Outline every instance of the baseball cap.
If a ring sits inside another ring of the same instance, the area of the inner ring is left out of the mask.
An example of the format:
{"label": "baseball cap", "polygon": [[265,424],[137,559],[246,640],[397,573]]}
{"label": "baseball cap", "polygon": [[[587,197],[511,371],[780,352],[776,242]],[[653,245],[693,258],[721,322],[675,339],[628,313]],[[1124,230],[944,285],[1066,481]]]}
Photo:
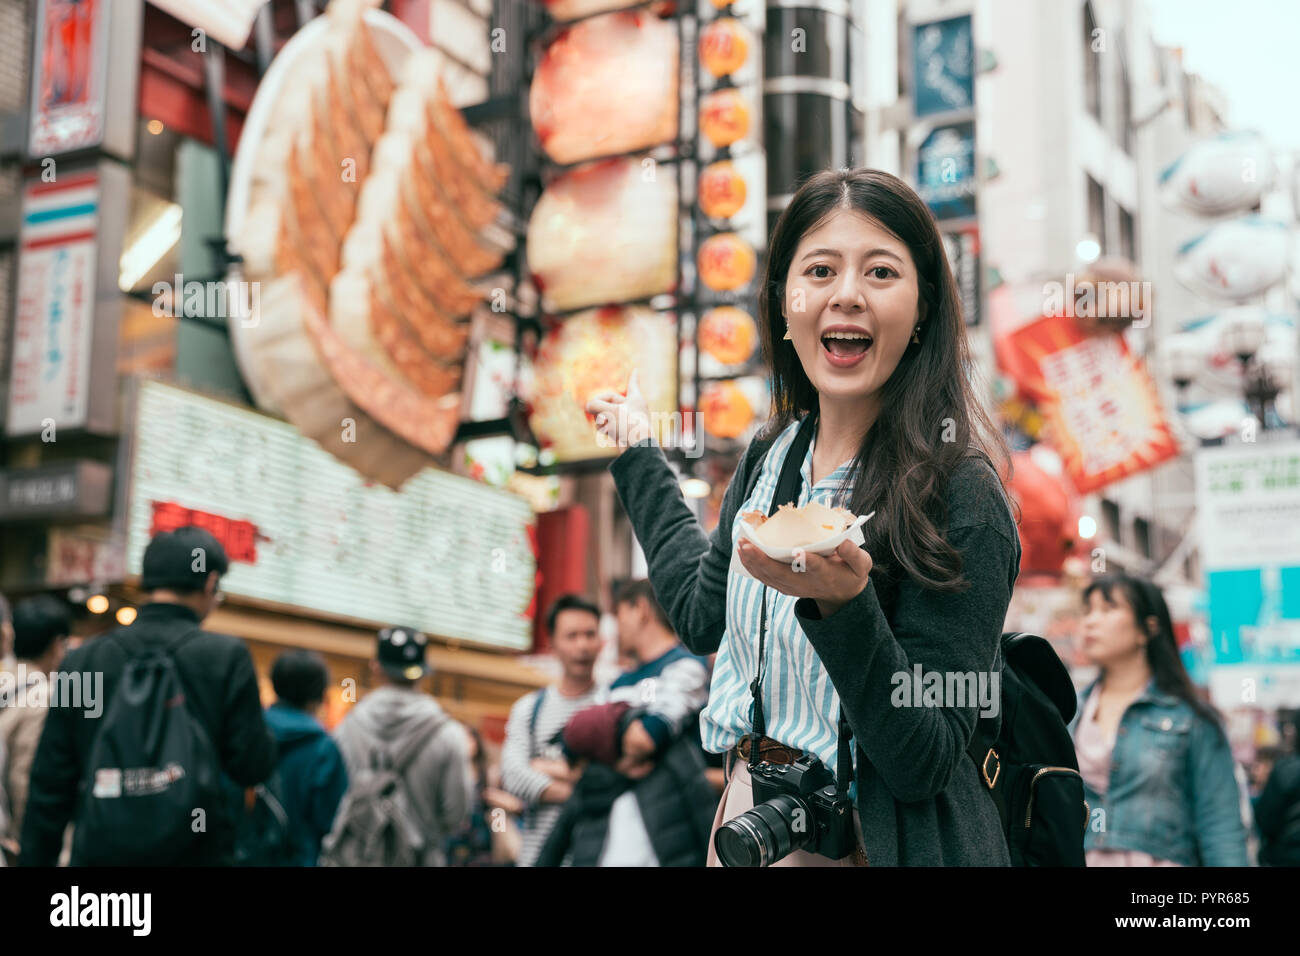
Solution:
{"label": "baseball cap", "polygon": [[146,592],[161,589],[200,590],[205,586],[209,573],[216,571],[219,577],[227,572],[229,565],[227,556],[220,542],[207,530],[191,525],[156,534],[147,546],[143,555],[140,588]]}
{"label": "baseball cap", "polygon": [[394,626],[384,628],[378,632],[377,659],[379,664],[388,674],[396,679],[412,681],[429,674],[430,669],[426,657],[428,637],[412,627]]}

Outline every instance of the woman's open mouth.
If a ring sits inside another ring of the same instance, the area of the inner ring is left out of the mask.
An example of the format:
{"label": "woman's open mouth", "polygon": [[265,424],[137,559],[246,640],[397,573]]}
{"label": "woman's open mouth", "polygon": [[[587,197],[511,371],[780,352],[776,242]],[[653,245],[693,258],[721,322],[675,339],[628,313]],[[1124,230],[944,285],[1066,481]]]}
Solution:
{"label": "woman's open mouth", "polygon": [[836,367],[847,368],[855,366],[867,355],[874,341],[870,335],[864,332],[830,331],[821,336],[823,352],[829,363]]}

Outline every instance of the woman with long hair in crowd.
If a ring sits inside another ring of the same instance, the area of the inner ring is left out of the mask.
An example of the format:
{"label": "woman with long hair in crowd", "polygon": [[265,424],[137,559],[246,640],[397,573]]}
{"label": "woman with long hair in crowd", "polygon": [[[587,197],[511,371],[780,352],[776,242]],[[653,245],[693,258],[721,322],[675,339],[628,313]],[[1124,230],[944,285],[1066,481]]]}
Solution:
{"label": "woman with long hair in crowd", "polygon": [[[725,495],[717,529],[707,537],[680,493],[678,478],[651,437],[649,410],[633,375],[627,394],[599,392],[586,404],[601,431],[623,449],[610,468],[647,560],[649,579],[683,641],[696,654],[718,653],[701,731],[706,750],[727,754],[728,780],[710,836],[710,864],[718,863],[714,834],[750,810],[754,799],[750,765],[786,766],[815,755],[832,773],[838,766],[841,711],[847,723],[854,826],[837,856],[792,845],[789,821],[771,821],[779,834],[765,837],[749,815],[728,829],[731,862],[795,865],[1007,865],[1010,859],[997,810],[966,750],[978,719],[979,703],[944,701],[941,706],[895,706],[897,676],[913,669],[987,677],[997,670],[999,641],[1021,550],[998,468],[1006,449],[972,389],[967,335],[954,282],[934,219],[913,189],[889,173],[861,168],[821,171],[802,183],[774,227],[759,295],[761,337],[773,396],[771,420],[743,455]],[[743,512],[769,513],[787,452],[805,424],[813,436],[799,462],[798,506],[814,502],[874,516],[864,527],[865,547],[846,540],[831,556],[807,555],[805,567],[773,559],[740,537]]]}
{"label": "woman with long hair in crowd", "polygon": [[1088,866],[1244,866],[1248,864],[1241,800],[1233,756],[1219,714],[1202,699],[1180,659],[1169,610],[1159,588],[1145,579],[1120,572],[1097,576],[1083,591],[1082,653],[1101,673],[1080,695],[1078,713],[1071,726],[1092,817],[1084,840]]}

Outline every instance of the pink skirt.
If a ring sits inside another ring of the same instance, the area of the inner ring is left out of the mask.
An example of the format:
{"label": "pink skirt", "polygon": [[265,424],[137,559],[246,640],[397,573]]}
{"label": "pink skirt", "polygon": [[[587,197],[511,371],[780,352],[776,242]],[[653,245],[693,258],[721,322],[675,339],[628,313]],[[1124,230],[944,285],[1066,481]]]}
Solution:
{"label": "pink skirt", "polygon": [[[714,835],[724,823],[751,809],[753,805],[753,795],[751,779],[746,763],[728,754],[728,762],[731,766],[726,787],[723,792],[710,833],[707,855],[707,867],[718,867],[722,865],[717,857],[714,845]],[[838,860],[833,860],[819,854],[797,849],[772,865],[778,867],[824,867],[867,866],[860,819],[856,806],[853,811],[854,826],[858,844],[858,851]]]}

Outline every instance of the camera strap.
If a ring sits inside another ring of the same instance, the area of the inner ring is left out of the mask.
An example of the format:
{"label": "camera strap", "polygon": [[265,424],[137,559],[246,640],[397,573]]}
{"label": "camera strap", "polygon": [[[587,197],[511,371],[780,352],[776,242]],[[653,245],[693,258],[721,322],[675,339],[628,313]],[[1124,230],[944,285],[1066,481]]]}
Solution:
{"label": "camera strap", "polygon": [[[770,504],[768,515],[774,515],[782,504],[796,504],[802,485],[801,466],[811,444],[818,414],[814,410],[805,417],[785,455],[777,485]],[[759,741],[767,732],[761,694],[762,680],[766,666],[765,643],[767,628],[767,588],[764,584],[762,594],[756,676],[750,685],[752,700],[750,750],[748,765],[751,770],[760,762]],[[846,794],[852,777],[852,733],[841,706],[838,716],[838,734],[837,787]]]}

